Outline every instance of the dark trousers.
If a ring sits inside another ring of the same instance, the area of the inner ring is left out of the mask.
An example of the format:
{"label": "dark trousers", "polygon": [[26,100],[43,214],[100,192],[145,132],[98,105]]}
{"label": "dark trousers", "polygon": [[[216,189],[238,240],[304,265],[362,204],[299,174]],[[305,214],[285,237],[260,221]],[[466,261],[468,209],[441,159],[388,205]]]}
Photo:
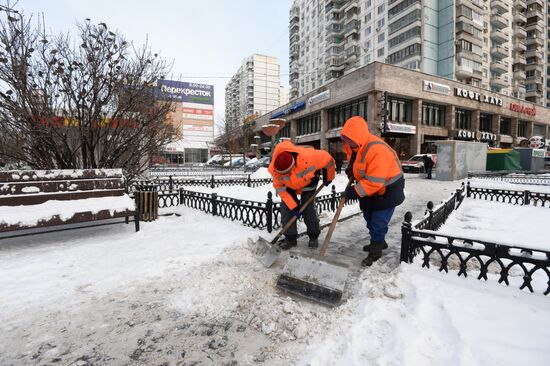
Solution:
{"label": "dark trousers", "polygon": [[430,167],[426,167],[425,170],[427,175],[427,179],[432,179],[432,169],[434,168]]}
{"label": "dark trousers", "polygon": [[383,242],[388,231],[388,226],[395,209],[395,207],[391,207],[391,208],[379,210],[367,210],[369,209],[363,211],[363,216],[367,223],[367,227],[369,230],[372,242]]}
{"label": "dark trousers", "polygon": [[[302,216],[307,228],[307,233],[310,238],[317,238],[320,233],[319,223],[319,219],[316,212],[315,203],[313,202],[303,211]],[[284,226],[292,217],[291,212],[283,201],[280,207],[282,225]],[[296,220],[287,231],[284,235],[288,238],[292,238],[293,239],[297,237],[297,227]],[[316,192],[314,190],[302,192],[300,199],[301,206]]]}

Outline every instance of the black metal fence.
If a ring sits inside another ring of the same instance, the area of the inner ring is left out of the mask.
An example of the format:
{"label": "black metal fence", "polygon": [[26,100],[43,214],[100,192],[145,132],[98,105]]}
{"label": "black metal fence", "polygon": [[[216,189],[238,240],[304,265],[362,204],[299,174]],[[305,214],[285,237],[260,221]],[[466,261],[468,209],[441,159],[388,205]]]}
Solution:
{"label": "black metal fence", "polygon": [[550,171],[546,172],[511,172],[500,172],[468,173],[468,178],[476,178],[493,181],[504,182],[516,184],[542,185],[546,186],[550,186]]}
{"label": "black metal fence", "polygon": [[224,178],[216,177],[213,175],[209,177],[199,178],[174,178],[170,176],[167,178],[158,178],[149,180],[133,181],[129,187],[129,193],[133,193],[137,187],[145,184],[158,186],[160,192],[172,193],[177,192],[180,188],[191,187],[198,187],[196,186],[214,188],[222,186],[230,186],[241,185],[249,187],[256,187],[272,183],[272,178],[251,178],[251,174],[245,177],[237,178],[238,177]]}
{"label": "black metal fence", "polygon": [[[181,188],[176,192],[159,194],[159,208],[171,207],[181,205],[195,209],[220,217],[227,218],[233,221],[239,221],[248,226],[260,229],[265,229],[270,232],[281,227],[280,210],[280,202],[274,202],[272,193],[268,192],[266,202],[260,202],[249,200],[244,200],[220,196],[215,193],[210,194],[208,193],[194,192]],[[317,212],[319,213],[328,211],[331,212],[335,211],[343,192],[336,192],[335,186],[332,186],[332,190],[330,194],[317,197],[315,201]],[[358,202],[355,200],[348,200],[345,205],[349,205]]]}
{"label": "black metal fence", "polygon": [[[436,230],[440,228],[454,210],[458,209],[464,197],[464,185],[458,190],[445,202],[434,210],[433,205],[430,201],[425,216],[419,221],[413,225],[411,212],[407,212],[402,227],[401,258],[403,262],[412,263],[415,258],[420,255],[422,267],[439,266],[439,271],[457,270],[458,275],[466,277],[473,272],[478,274],[477,279],[498,278],[498,282],[508,285],[516,285],[521,289],[527,288],[530,292],[540,292],[546,295],[550,294],[550,252],[513,245],[507,245],[457,236],[439,234]],[[466,188],[466,196],[475,199],[493,200],[513,204],[536,204],[541,201],[538,193],[514,191],[492,190],[471,187],[469,182]],[[545,195],[543,205],[550,201],[550,195]],[[536,287],[532,284],[536,280]],[[533,197],[537,197],[534,202]]]}

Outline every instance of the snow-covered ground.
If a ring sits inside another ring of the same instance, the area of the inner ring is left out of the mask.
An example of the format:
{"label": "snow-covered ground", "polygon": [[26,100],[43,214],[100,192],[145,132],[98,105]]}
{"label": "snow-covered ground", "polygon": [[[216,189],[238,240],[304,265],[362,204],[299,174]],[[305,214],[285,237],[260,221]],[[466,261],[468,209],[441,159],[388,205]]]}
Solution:
{"label": "snow-covered ground", "polygon": [[470,199],[466,198],[458,210],[452,213],[444,225],[437,231],[442,234],[481,240],[515,246],[519,246],[550,251],[550,230],[550,209],[543,207],[525,206],[496,202],[487,201],[479,199]]}
{"label": "snow-covered ground", "polygon": [[[399,266],[400,228],[405,211],[423,213],[426,202],[446,199],[458,187],[458,183],[421,180],[409,175],[406,184],[407,200],[395,212],[387,238],[390,247],[382,259],[365,270],[358,265],[365,254],[360,248],[369,241],[364,221],[360,216],[337,225],[327,256],[345,260],[351,267],[342,305],[333,309],[291,297],[277,290],[274,285],[288,254],[284,252],[272,268],[266,269],[253,256],[247,245],[247,238],[272,235],[184,207],[172,209],[177,215],[162,217],[154,223],[143,223],[141,232],[135,233],[130,224],[42,235],[0,242],[0,365],[93,365],[97,364],[116,365],[134,364],[153,365],[293,365],[486,365],[545,364],[550,354],[550,298],[493,283],[455,277],[410,265]],[[228,187],[227,196],[242,197],[245,187]],[[322,213],[322,223],[330,222],[331,214]],[[303,238],[298,250],[308,252]],[[255,188],[266,198],[266,187]],[[350,206],[348,214],[358,210]]]}
{"label": "snow-covered ground", "polygon": [[471,186],[480,188],[497,189],[508,190],[521,191],[528,190],[532,192],[550,193],[550,186],[538,185],[519,184],[500,181],[495,181],[486,179],[478,178],[470,179]]}

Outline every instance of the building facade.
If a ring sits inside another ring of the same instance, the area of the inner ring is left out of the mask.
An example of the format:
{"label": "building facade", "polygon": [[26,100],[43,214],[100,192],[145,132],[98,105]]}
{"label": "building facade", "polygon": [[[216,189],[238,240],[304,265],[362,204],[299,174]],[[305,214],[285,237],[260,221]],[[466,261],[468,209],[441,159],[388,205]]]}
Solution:
{"label": "building facade", "polygon": [[496,93],[511,96],[544,106],[550,106],[550,74],[548,56],[548,2],[539,0],[295,0],[291,9],[289,18],[291,99],[301,96],[358,68],[375,61],[391,64],[455,80]]}
{"label": "building facade", "polygon": [[266,55],[253,54],[245,59],[235,75],[230,80],[226,86],[225,119],[231,128],[235,128],[242,124],[244,120],[254,115],[259,116],[280,106],[281,91],[280,88],[280,66],[276,57],[264,56]]}
{"label": "building facade", "polygon": [[174,110],[168,115],[168,122],[174,125],[178,133],[178,138],[166,147],[161,158],[158,162],[168,164],[203,163],[209,159],[209,151],[213,144],[214,138],[214,85],[192,83],[170,80],[161,80],[159,86],[161,98],[174,101]]}
{"label": "building facade", "polygon": [[[258,131],[273,118],[283,118],[287,120],[286,126],[280,131],[279,136],[291,138],[295,143],[311,145],[335,153],[341,151],[340,131],[346,120],[352,116],[361,115],[367,120],[371,132],[384,138],[398,153],[403,159],[416,154],[434,151],[434,141],[454,139],[485,142],[491,147],[510,147],[523,145],[531,136],[538,135],[550,140],[550,109],[516,98],[474,86],[416,71],[376,62],[356,70],[301,97],[257,119],[255,127]],[[382,116],[383,108],[388,112],[385,124]]]}

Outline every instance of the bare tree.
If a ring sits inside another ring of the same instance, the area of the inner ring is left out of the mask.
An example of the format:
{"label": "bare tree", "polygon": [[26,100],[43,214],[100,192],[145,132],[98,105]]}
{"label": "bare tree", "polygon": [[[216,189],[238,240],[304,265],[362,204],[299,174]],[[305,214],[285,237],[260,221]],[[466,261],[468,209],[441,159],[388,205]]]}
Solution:
{"label": "bare tree", "polygon": [[117,32],[112,31],[105,23],[93,24],[88,20],[78,25],[78,35],[73,38],[67,34],[49,35],[29,17],[7,10],[9,4],[0,10],[0,155],[9,160],[19,161],[37,169],[70,168],[124,168],[127,175],[133,177],[146,169],[149,158],[157,153],[175,137],[175,130],[171,124],[166,123],[166,116],[173,108],[172,102],[161,100],[157,83],[169,70],[169,65],[150,49],[147,44],[137,48],[130,44]]}

